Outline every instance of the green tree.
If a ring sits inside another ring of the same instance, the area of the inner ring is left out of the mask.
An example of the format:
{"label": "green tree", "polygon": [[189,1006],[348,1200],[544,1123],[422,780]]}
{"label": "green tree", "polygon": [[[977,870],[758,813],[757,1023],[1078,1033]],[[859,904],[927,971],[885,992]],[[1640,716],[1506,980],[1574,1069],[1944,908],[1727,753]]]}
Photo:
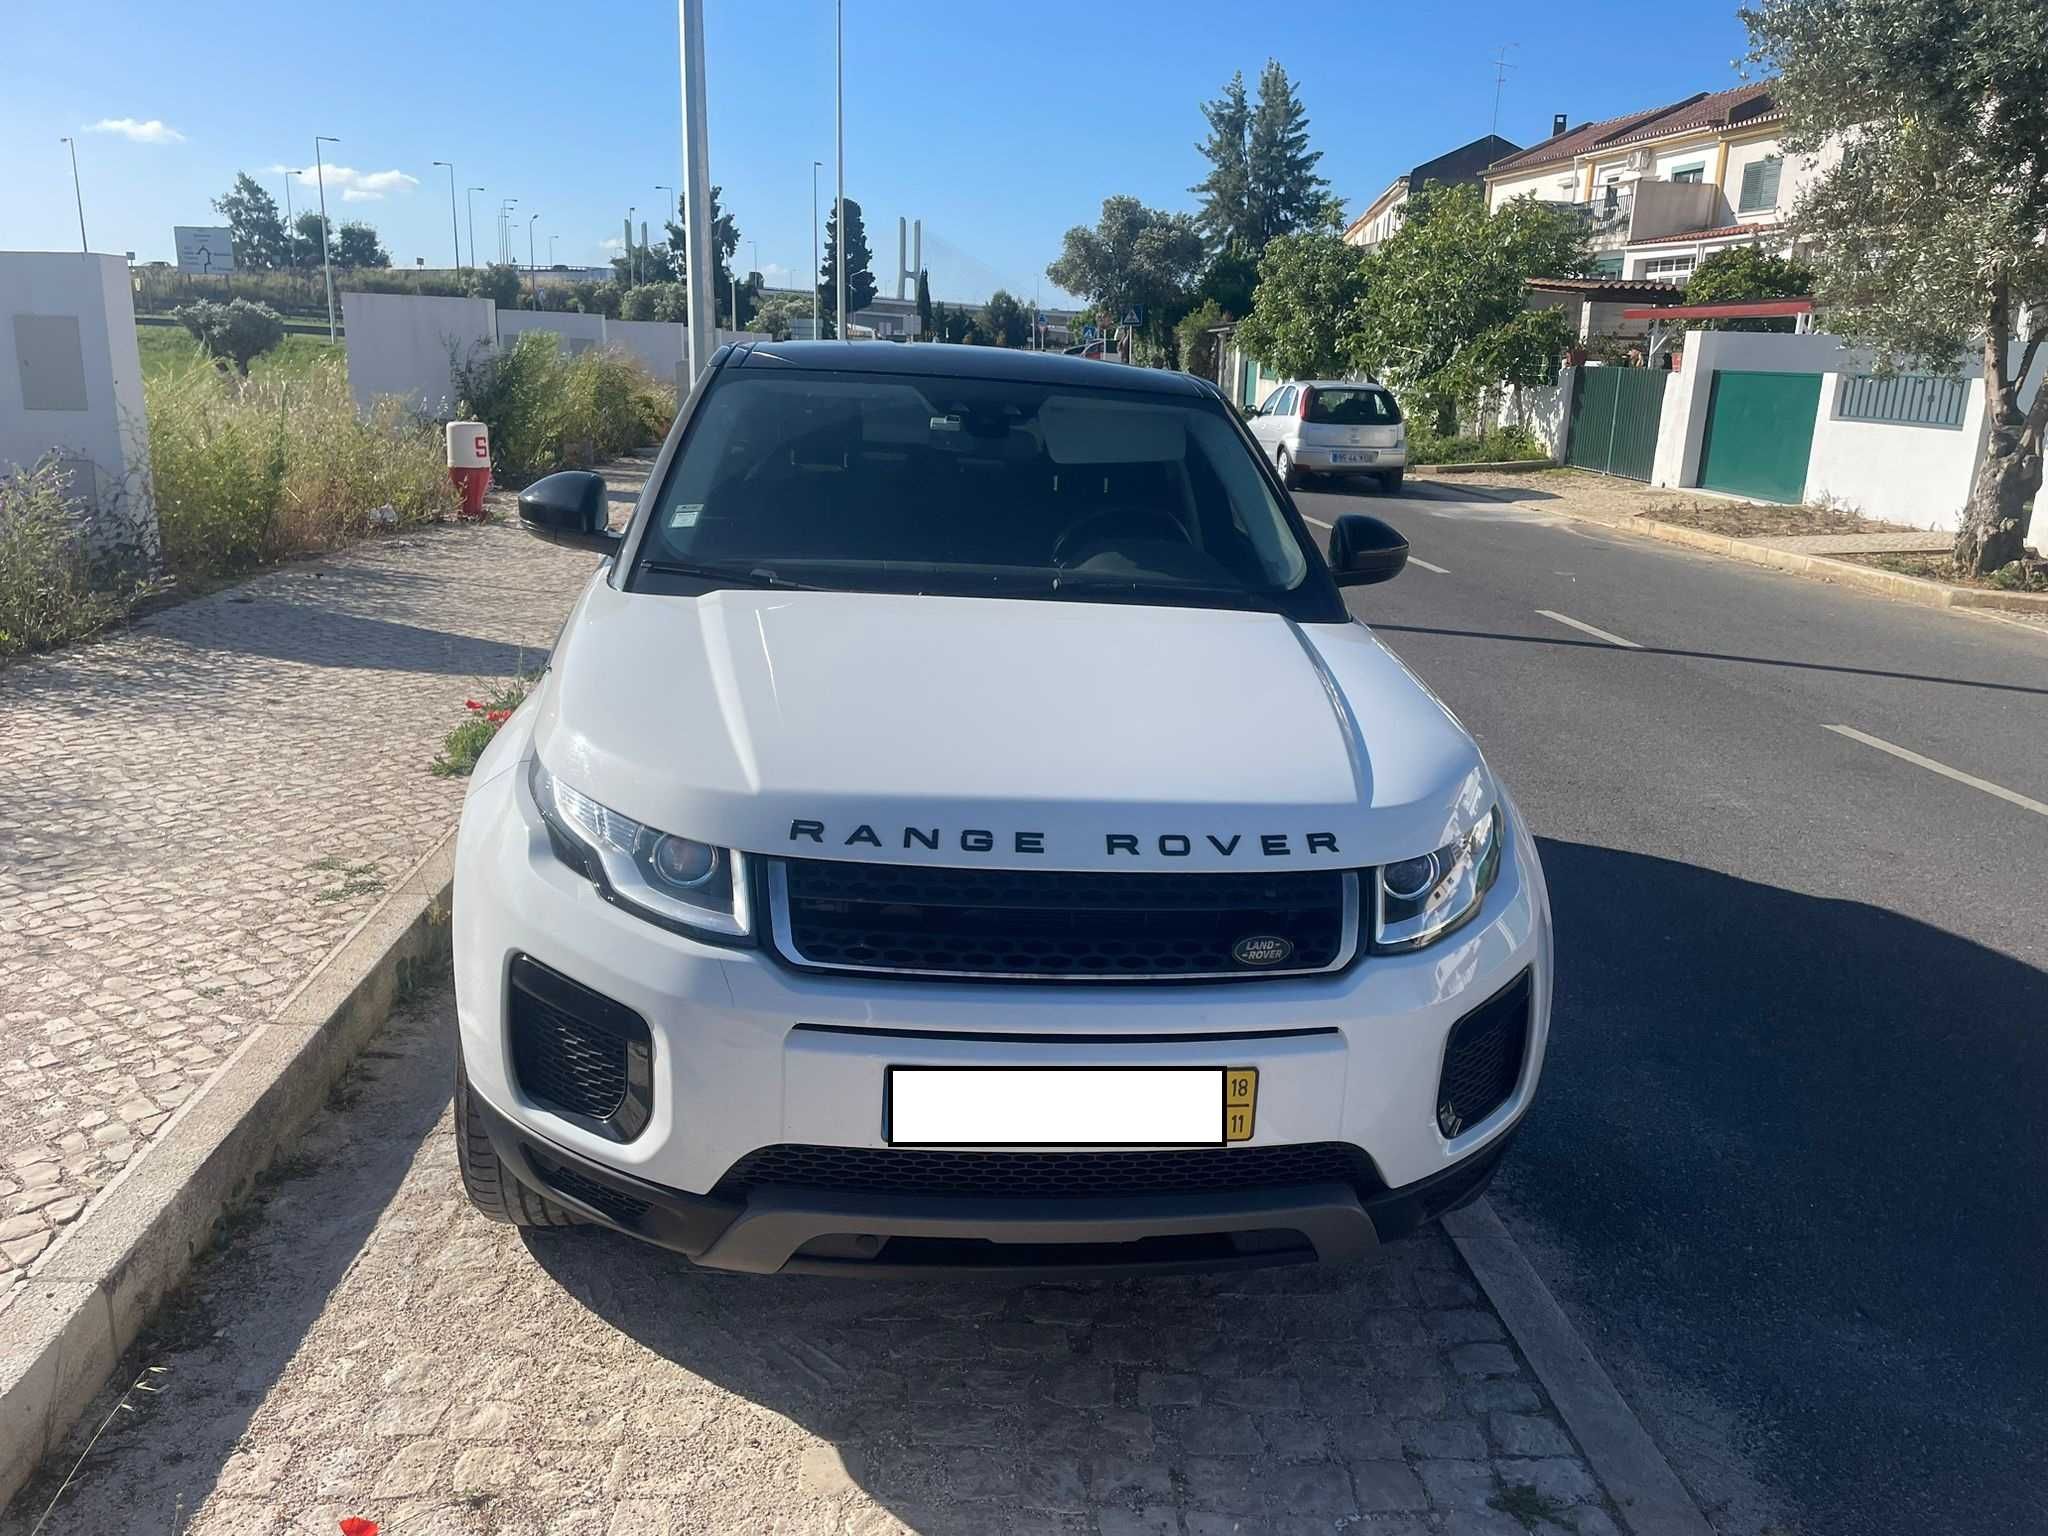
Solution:
{"label": "green tree", "polygon": [[1234,244],[1247,245],[1258,239],[1257,222],[1253,212],[1249,155],[1252,116],[1242,72],[1237,71],[1218,98],[1200,104],[1210,132],[1197,147],[1211,168],[1202,181],[1189,189],[1201,200],[1195,222],[1212,252],[1222,252]]}
{"label": "green tree", "polygon": [[522,276],[518,268],[510,264],[494,263],[469,273],[467,284],[470,296],[490,298],[498,309],[517,308],[523,285]]}
{"label": "green tree", "polygon": [[1350,369],[1352,337],[1369,287],[1373,262],[1367,253],[1325,230],[1280,236],[1268,244],[1258,264],[1258,286],[1250,313],[1239,323],[1234,340],[1249,354],[1289,378],[1338,376]]}
{"label": "green tree", "polygon": [[277,269],[289,264],[289,237],[274,199],[246,173],[238,173],[229,192],[211,202],[215,210],[227,218],[237,268],[257,270]]}
{"label": "green tree", "polygon": [[322,232],[325,227],[331,241],[333,225],[317,211],[309,210],[298,215],[293,222],[293,231],[296,238],[292,243],[293,256],[297,265],[310,268],[319,267],[323,259]]}
{"label": "green tree", "polygon": [[1262,251],[1266,240],[1315,225],[1322,217],[1329,184],[1314,171],[1322,155],[1309,149],[1307,116],[1283,67],[1269,58],[1260,77],[1258,103],[1250,124],[1246,155],[1250,195],[1250,210],[1255,226],[1255,250]]}
{"label": "green tree", "polygon": [[173,315],[197,340],[203,350],[223,369],[230,366],[246,378],[251,360],[279,346],[285,333],[281,316],[267,305],[236,298],[227,304],[202,300],[175,310]]}
{"label": "green tree", "polygon": [[[1686,283],[1687,304],[1760,301],[1811,296],[1814,290],[1815,272],[1799,261],[1770,253],[1753,244],[1724,249],[1702,259]],[[1742,318],[1702,322],[1705,328],[1754,331],[1791,331],[1794,327],[1792,319]]]}
{"label": "green tree", "polygon": [[[849,198],[844,203],[847,225],[846,289],[849,314],[858,314],[873,302],[877,289],[871,266],[872,255],[866,238],[862,210],[858,202]],[[827,337],[839,336],[836,289],[839,258],[839,234],[837,208],[827,217],[824,252],[818,285],[821,302],[821,321]]]}
{"label": "green tree", "polygon": [[1179,321],[1176,328],[1180,361],[1184,371],[1214,381],[1217,366],[1216,337],[1208,333],[1214,328],[1225,324],[1230,318],[1213,298],[1203,300]]}
{"label": "green tree", "polygon": [[335,235],[331,254],[333,265],[350,268],[389,268],[391,259],[372,227],[362,222],[350,222],[341,225]]}
{"label": "green tree", "polygon": [[686,323],[688,318],[686,285],[673,282],[642,283],[625,290],[621,298],[620,319],[631,321],[655,321]]}
{"label": "green tree", "polygon": [[[2043,470],[2043,438],[2048,429],[2048,388],[2022,409],[2019,391],[2042,346],[2048,281],[2048,50],[2040,41],[2048,17],[2038,0],[1962,5],[1939,0],[1758,0],[1739,12],[1749,31],[1751,59],[1774,72],[1773,101],[1788,115],[1782,148],[1795,157],[1843,144],[1840,160],[1820,168],[1794,208],[1794,228],[1811,241],[1819,303],[1830,331],[1875,349],[1882,365],[1956,374],[1970,351],[1980,355],[1987,432],[1953,550],[1958,566],[1985,574],[2021,557]],[[2013,347],[2023,314],[2032,317],[2025,342]]]}
{"label": "green tree", "polygon": [[1198,300],[1214,301],[1227,317],[1237,319],[1250,313],[1259,270],[1257,258],[1244,242],[1235,242],[1212,257],[1200,279],[1196,294]]}
{"label": "green tree", "polygon": [[1144,332],[1158,343],[1171,335],[1173,324],[1186,309],[1205,254],[1203,240],[1191,216],[1147,208],[1131,196],[1105,198],[1097,227],[1076,226],[1065,232],[1062,255],[1045,269],[1050,280],[1065,291],[1083,296],[1112,322],[1134,308],[1145,310]]}
{"label": "green tree", "polygon": [[928,273],[920,268],[917,276],[915,302],[920,324],[920,338],[929,341],[933,336],[934,315],[928,280]]}
{"label": "green tree", "polygon": [[1591,265],[1583,226],[1569,214],[1524,196],[1489,217],[1479,188],[1430,186],[1409,200],[1401,228],[1375,251],[1365,296],[1346,327],[1342,344],[1353,365],[1387,379],[1410,404],[1434,413],[1439,432],[1454,432],[1458,405],[1476,400],[1479,390],[1506,381],[1536,384],[1548,377],[1547,367],[1570,338],[1557,310],[1525,311],[1526,278],[1583,275]]}
{"label": "green tree", "polygon": [[982,322],[994,345],[1013,348],[1023,347],[1030,338],[1030,318],[1020,302],[1006,290],[997,289],[983,310]]}
{"label": "green tree", "polygon": [[800,318],[807,320],[811,312],[811,301],[807,295],[783,293],[769,296],[761,300],[749,323],[750,329],[767,333],[776,341],[786,340],[791,335],[794,322]]}

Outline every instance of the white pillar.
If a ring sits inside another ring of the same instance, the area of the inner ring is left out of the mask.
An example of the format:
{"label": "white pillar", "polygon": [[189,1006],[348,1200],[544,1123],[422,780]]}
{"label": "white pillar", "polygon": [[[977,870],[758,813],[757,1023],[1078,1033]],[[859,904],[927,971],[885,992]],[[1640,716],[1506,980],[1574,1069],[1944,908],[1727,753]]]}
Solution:
{"label": "white pillar", "polygon": [[715,345],[715,286],[705,78],[703,0],[680,0],[683,183],[685,199],[685,271],[688,311],[688,362],[693,385],[708,365]]}

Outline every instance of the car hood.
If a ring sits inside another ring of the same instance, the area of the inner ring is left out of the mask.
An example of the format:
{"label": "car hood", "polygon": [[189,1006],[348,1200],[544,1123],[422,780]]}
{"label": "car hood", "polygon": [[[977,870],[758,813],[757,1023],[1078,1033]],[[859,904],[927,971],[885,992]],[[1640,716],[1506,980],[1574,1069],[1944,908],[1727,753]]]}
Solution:
{"label": "car hood", "polygon": [[664,830],[756,853],[958,866],[1144,870],[1354,867],[1422,853],[1450,841],[1490,807],[1494,789],[1475,745],[1446,709],[1360,624],[1299,626],[1275,614],[1093,603],[798,591],[719,591],[700,597],[624,593],[594,581],[559,643],[533,726],[536,747],[551,773],[613,808]]}

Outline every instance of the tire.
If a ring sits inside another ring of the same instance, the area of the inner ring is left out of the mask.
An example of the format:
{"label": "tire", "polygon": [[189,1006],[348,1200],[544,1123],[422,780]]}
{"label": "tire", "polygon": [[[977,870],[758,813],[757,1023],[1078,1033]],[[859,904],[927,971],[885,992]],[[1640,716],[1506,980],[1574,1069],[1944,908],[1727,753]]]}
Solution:
{"label": "tire", "polygon": [[1302,477],[1287,449],[1283,446],[1276,451],[1276,472],[1283,486],[1291,491],[1300,488],[1302,484]]}
{"label": "tire", "polygon": [[1379,477],[1382,489],[1386,495],[1400,495],[1404,477],[1405,468],[1385,472]]}
{"label": "tire", "polygon": [[502,1163],[476,1118],[476,1103],[458,1046],[454,1099],[457,1160],[465,1191],[473,1207],[489,1220],[524,1227],[564,1227],[582,1224],[577,1216],[523,1185]]}

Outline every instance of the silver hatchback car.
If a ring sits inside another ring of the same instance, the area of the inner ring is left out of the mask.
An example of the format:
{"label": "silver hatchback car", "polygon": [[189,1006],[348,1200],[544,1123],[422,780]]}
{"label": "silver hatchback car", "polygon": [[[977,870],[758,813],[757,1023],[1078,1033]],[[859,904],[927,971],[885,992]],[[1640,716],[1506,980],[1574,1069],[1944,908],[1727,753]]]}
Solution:
{"label": "silver hatchback car", "polygon": [[1400,491],[1407,460],[1406,424],[1392,392],[1377,384],[1337,380],[1311,380],[1283,383],[1270,394],[1247,425],[1290,490],[1300,485],[1305,475],[1374,475],[1389,494]]}

